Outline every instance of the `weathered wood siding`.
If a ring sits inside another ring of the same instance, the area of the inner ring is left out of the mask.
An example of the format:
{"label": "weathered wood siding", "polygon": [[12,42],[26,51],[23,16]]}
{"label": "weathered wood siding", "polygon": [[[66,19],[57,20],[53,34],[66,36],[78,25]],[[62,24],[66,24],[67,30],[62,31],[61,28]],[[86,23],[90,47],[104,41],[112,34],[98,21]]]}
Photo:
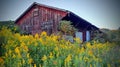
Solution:
{"label": "weathered wood siding", "polygon": [[35,6],[32,7],[29,11],[25,13],[23,17],[19,19],[17,23],[20,27],[20,28],[28,33],[34,34],[33,35],[37,33],[42,33],[40,32],[45,31],[49,34],[54,33],[52,32],[56,33],[57,31],[58,24],[61,19],[65,16],[66,16],[67,12],[61,11],[54,9],[49,8],[47,7],[35,5]]}

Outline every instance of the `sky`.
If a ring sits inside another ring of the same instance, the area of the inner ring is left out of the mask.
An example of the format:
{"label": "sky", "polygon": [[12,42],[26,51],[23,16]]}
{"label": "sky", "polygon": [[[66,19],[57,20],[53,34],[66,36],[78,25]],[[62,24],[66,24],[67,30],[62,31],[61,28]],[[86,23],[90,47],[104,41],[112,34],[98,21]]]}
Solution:
{"label": "sky", "polygon": [[60,8],[74,12],[76,14],[87,21],[96,26],[99,28],[117,29],[120,27],[120,0],[0,0],[0,21],[12,20],[16,20],[30,5],[34,2],[36,2],[47,5],[52,6],[59,8]]}

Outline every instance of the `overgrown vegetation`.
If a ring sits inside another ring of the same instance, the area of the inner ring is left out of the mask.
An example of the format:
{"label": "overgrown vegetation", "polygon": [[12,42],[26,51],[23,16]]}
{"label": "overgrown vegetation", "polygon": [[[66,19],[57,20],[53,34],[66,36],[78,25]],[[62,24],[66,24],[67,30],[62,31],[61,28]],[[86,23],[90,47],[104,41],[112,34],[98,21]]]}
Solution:
{"label": "overgrown vegetation", "polygon": [[59,28],[60,31],[64,33],[62,34],[68,35],[72,35],[73,36],[77,30],[78,29],[74,28],[75,27],[71,25],[72,22],[64,20],[62,21],[60,21]]}
{"label": "overgrown vegetation", "polygon": [[26,34],[26,35],[29,34],[29,33],[25,31],[20,29],[19,26],[15,25],[15,22],[10,20],[11,21],[0,21],[0,30],[4,27],[6,27],[11,30],[11,32],[15,33]]}
{"label": "overgrown vegetation", "polygon": [[104,33],[102,36],[102,37],[105,41],[112,42],[113,42],[119,45],[120,47],[120,29],[116,30],[103,29],[100,30]]}
{"label": "overgrown vegetation", "polygon": [[[0,31],[0,43],[1,47],[0,49],[1,53],[0,58],[0,67],[119,67],[120,65],[120,46],[116,45],[114,42],[108,43],[110,42],[102,43],[94,41],[85,43],[83,44],[85,45],[81,44],[81,43],[80,39],[76,38],[74,38],[75,42],[73,43],[72,43],[68,41],[63,39],[58,35],[57,36],[52,34],[53,35],[48,36],[46,32],[42,32],[41,34],[36,34],[35,36],[29,35],[25,35],[17,33],[12,32],[11,30],[5,27],[3,27]],[[80,46],[81,45],[83,46]]]}

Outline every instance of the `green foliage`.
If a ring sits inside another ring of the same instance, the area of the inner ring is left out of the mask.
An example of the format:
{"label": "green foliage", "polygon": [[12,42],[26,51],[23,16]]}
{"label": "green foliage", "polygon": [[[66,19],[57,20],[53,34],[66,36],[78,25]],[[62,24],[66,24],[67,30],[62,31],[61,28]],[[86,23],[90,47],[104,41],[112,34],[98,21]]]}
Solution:
{"label": "green foliage", "polygon": [[101,31],[105,34],[102,35],[102,39],[104,39],[106,41],[113,42],[117,44],[118,45],[120,45],[120,30],[119,29],[117,30],[113,30],[105,29],[101,29]]}
{"label": "green foliage", "polygon": [[61,31],[65,34],[74,35],[75,31],[78,31],[70,24],[73,22],[62,20],[64,21],[60,21],[59,27],[60,31]]}
{"label": "green foliage", "polygon": [[6,28],[11,30],[13,34],[14,33],[19,33],[25,35],[31,34],[29,33],[28,33],[20,29],[19,26],[15,25],[14,21],[10,21],[12,20],[8,21],[0,21],[0,30],[2,30],[2,28]]}
{"label": "green foliage", "polygon": [[10,21],[12,20],[8,21],[0,21],[0,29],[1,31],[2,27],[6,27],[10,28],[14,27],[14,21]]}
{"label": "green foliage", "polygon": [[8,21],[0,21],[0,31],[2,28],[6,28],[5,27],[11,30],[12,32],[17,33],[21,33],[22,35],[22,32],[18,26],[14,24],[14,21],[10,21],[12,20]]}

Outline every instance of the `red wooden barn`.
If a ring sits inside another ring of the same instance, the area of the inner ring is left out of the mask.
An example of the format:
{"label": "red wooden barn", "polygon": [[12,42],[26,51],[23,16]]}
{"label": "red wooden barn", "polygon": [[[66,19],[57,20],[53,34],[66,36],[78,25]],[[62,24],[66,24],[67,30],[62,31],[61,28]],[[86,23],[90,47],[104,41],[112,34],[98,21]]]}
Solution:
{"label": "red wooden barn", "polygon": [[87,41],[91,39],[93,35],[92,34],[93,31],[99,30],[98,28],[85,20],[78,16],[72,12],[67,10],[61,9],[58,8],[45,5],[34,2],[20,17],[17,18],[19,19],[16,19],[15,23],[23,30],[28,33],[33,34],[33,35],[37,33],[42,33],[40,32],[45,31],[49,34],[53,33],[57,33],[58,31],[58,25],[61,20],[66,20],[71,21],[73,26],[78,29],[78,32],[75,33],[75,36],[78,37],[84,41]]}

